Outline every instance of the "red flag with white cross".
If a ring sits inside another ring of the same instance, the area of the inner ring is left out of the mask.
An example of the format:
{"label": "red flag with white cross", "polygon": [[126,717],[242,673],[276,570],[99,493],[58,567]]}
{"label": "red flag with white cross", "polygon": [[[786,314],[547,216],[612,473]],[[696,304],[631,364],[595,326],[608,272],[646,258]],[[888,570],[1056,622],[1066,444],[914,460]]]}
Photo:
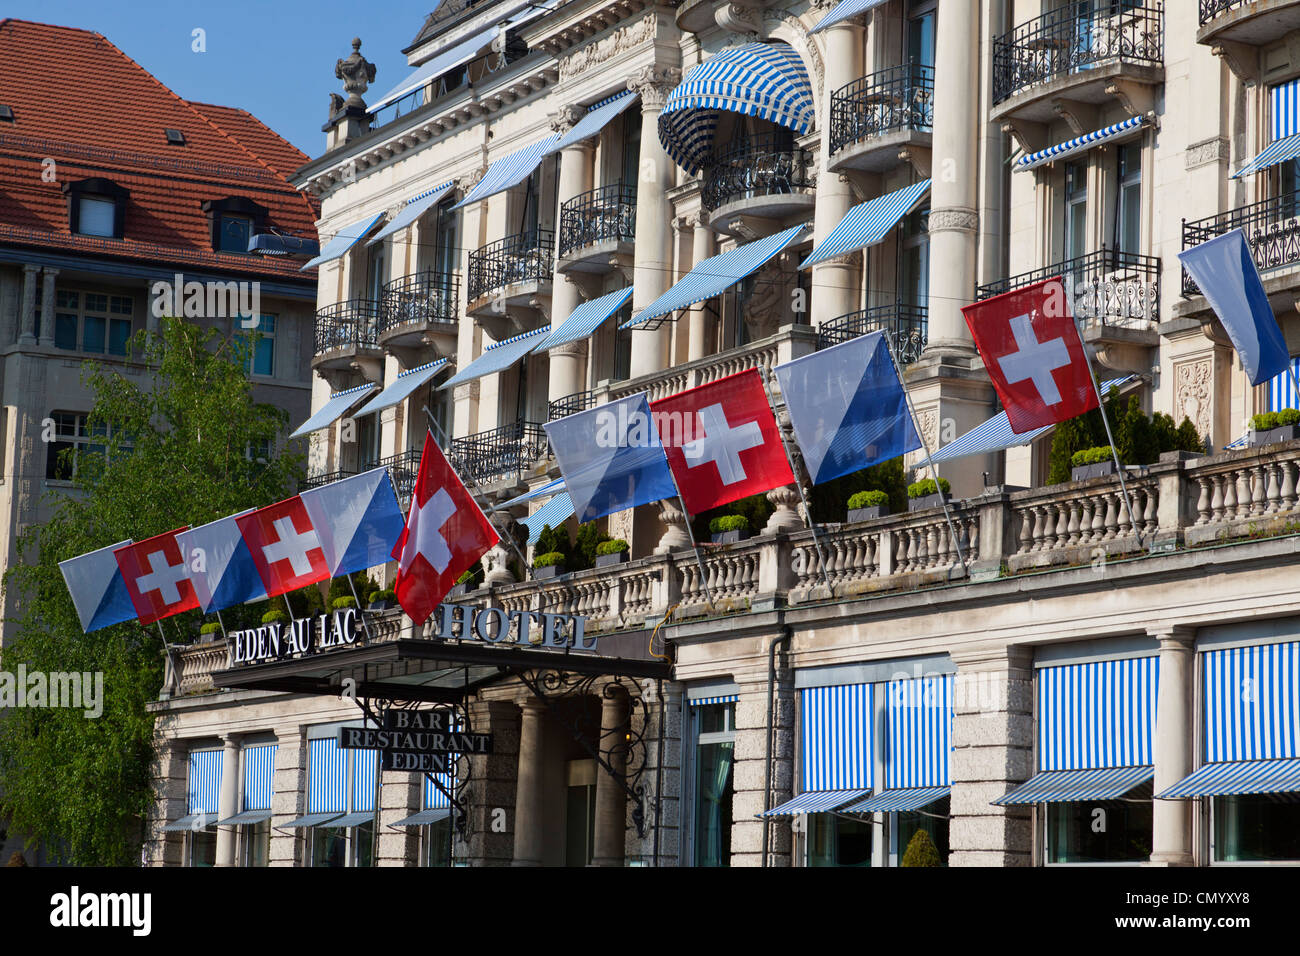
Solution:
{"label": "red flag with white cross", "polygon": [[735,500],[795,482],[759,370],[750,369],[651,403],[651,411],[686,511],[696,514]]}
{"label": "red flag with white cross", "polygon": [[114,553],[130,598],[142,625],[147,625],[168,616],[199,607],[197,595],[189,579],[187,562],[175,538],[178,533],[187,529],[181,528],[117,549]]}
{"label": "red flag with white cross", "polygon": [[1071,313],[1063,284],[1059,278],[1053,278],[963,307],[963,314],[993,384],[1005,408],[1012,431],[1018,434],[1075,417],[1099,406],[1085,351]]}
{"label": "red flag with white cross", "polygon": [[331,575],[321,542],[307,510],[298,495],[282,501],[239,516],[235,519],[268,595],[274,596],[329,579]]}
{"label": "red flag with white cross", "polygon": [[399,604],[415,623],[422,624],[433,612],[460,576],[499,540],[499,536],[446,459],[431,433],[427,431],[405,527],[392,553],[398,565],[395,589]]}

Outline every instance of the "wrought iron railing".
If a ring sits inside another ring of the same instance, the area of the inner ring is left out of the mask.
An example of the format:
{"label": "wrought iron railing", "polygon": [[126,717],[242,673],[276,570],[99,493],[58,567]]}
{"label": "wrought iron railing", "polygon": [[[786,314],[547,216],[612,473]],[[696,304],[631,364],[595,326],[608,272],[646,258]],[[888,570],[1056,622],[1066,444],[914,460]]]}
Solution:
{"label": "wrought iron railing", "polygon": [[411,493],[417,477],[421,453],[421,449],[412,449],[380,459],[369,465],[369,468],[388,467],[397,496],[405,504]]}
{"label": "wrought iron railing", "polygon": [[619,183],[602,187],[583,193],[564,203],[561,209],[559,241],[559,256],[565,256],[574,251],[607,241],[634,242],[636,223],[636,187]]}
{"label": "wrought iron railing", "polygon": [[1090,7],[1071,3],[1028,22],[993,40],[993,101],[998,103],[1027,87],[1060,75],[1087,69],[1104,61],[1115,59],[1150,65],[1162,64],[1163,34],[1163,3],[1139,6],[1126,0],[1113,0]]}
{"label": "wrought iron railing", "polygon": [[580,412],[595,406],[598,393],[593,389],[564,396],[549,403],[548,408],[548,422],[573,414]]}
{"label": "wrought iron railing", "polygon": [[896,303],[867,309],[843,315],[822,324],[818,330],[817,349],[823,349],[877,331],[883,331],[901,366],[906,366],[919,359],[928,342],[928,309],[924,306]]}
{"label": "wrought iron railing", "polygon": [[359,474],[355,470],[342,469],[331,472],[308,476],[301,480],[298,487],[300,492]]}
{"label": "wrought iron railing", "polygon": [[467,299],[473,301],[516,283],[548,279],[552,276],[555,236],[552,230],[536,229],[499,240],[470,253],[468,262]]}
{"label": "wrought iron railing", "polygon": [[1198,25],[1203,26],[1208,22],[1216,17],[1233,9],[1239,8],[1255,2],[1255,0],[1199,0]]}
{"label": "wrought iron railing", "polygon": [[[1300,263],[1300,191],[1275,197],[1202,219],[1182,222],[1182,248],[1186,249],[1237,228],[1243,229],[1255,262],[1261,272]],[[1182,291],[1184,295],[1198,295],[1200,290],[1184,269],[1182,275]]]}
{"label": "wrought iron railing", "polygon": [[542,425],[532,422],[519,421],[490,430],[452,440],[449,456],[453,465],[482,483],[516,475],[547,453],[547,439]]}
{"label": "wrought iron railing", "polygon": [[917,64],[906,64],[875,73],[855,81],[832,94],[830,132],[830,152],[835,152],[847,145],[897,130],[931,130],[933,123],[934,68]]}
{"label": "wrought iron railing", "polygon": [[813,185],[810,169],[811,155],[805,150],[787,145],[771,135],[747,138],[732,145],[705,169],[701,200],[706,209],[712,210],[730,202],[751,197],[805,193],[811,192]]}
{"label": "wrought iron railing", "polygon": [[317,311],[315,329],[315,354],[319,355],[332,350],[343,348],[377,348],[377,332],[380,315],[380,303],[376,299],[358,298],[339,302]]}
{"label": "wrought iron railing", "polygon": [[427,271],[402,277],[389,282],[384,288],[381,312],[378,330],[382,332],[408,323],[458,325],[457,303],[459,287],[459,276],[453,273]]}
{"label": "wrought iron railing", "polygon": [[1088,325],[1115,326],[1131,328],[1150,328],[1159,318],[1160,258],[1102,247],[1101,250],[977,287],[976,299],[985,299],[1053,277],[1061,277],[1075,318]]}

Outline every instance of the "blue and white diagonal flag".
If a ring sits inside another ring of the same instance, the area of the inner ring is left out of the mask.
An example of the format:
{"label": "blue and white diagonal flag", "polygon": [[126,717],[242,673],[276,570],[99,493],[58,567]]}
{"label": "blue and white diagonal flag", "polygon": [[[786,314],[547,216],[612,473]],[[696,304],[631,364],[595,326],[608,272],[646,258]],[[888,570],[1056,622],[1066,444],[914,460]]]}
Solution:
{"label": "blue and white diagonal flag", "polygon": [[314,526],[331,576],[342,576],[388,562],[406,524],[387,467],[379,467],[363,473],[301,492],[299,496]]}
{"label": "blue and white diagonal flag", "polygon": [[812,483],[819,484],[922,447],[911,417],[905,395],[882,332],[874,332],[774,367]]}
{"label": "blue and white diagonal flag", "polygon": [[1243,367],[1253,385],[1259,385],[1288,368],[1289,354],[1285,341],[1269,303],[1244,232],[1239,228],[1178,253],[1180,262],[1199,287],[1223,325],[1240,356]]}
{"label": "blue and white diagonal flag", "polygon": [[133,544],[131,538],[116,544],[60,562],[59,566],[84,631],[88,632],[136,618],[137,614],[114,554],[115,550]]}
{"label": "blue and white diagonal flag", "polygon": [[621,510],[671,497],[676,493],[668,463],[644,393],[640,393],[547,423],[545,428],[579,521],[586,522]]}
{"label": "blue and white diagonal flag", "polygon": [[180,532],[176,535],[176,542],[187,565],[189,578],[203,612],[208,613],[266,597],[266,589],[236,520],[250,510]]}

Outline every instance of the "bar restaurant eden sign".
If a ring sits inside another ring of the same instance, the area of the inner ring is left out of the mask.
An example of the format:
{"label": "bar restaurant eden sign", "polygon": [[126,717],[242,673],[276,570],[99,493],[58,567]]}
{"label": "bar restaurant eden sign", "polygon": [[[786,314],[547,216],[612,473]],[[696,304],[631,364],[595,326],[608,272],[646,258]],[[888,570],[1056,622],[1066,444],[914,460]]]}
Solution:
{"label": "bar restaurant eden sign", "polygon": [[339,748],[379,750],[382,770],[449,773],[450,754],[492,754],[492,738],[490,734],[478,734],[453,730],[449,724],[450,711],[444,709],[418,710],[389,709],[384,713],[383,728],[345,727],[340,729],[338,741]]}

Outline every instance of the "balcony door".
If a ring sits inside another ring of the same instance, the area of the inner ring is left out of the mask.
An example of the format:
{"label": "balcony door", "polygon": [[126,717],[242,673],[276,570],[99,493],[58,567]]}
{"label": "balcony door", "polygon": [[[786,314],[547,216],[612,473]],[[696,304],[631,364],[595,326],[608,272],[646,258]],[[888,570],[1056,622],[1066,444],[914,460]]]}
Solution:
{"label": "balcony door", "polygon": [[899,238],[898,275],[898,300],[901,305],[924,309],[928,304],[929,253],[928,236],[928,221],[929,211],[928,207],[913,212],[903,219]]}
{"label": "balcony door", "polygon": [[906,61],[909,65],[933,68],[935,63],[935,47],[936,3],[932,0],[924,0],[909,4],[909,15],[906,25]]}
{"label": "balcony door", "polygon": [[377,301],[382,299],[385,284],[387,280],[387,240],[383,240],[368,249],[365,297]]}
{"label": "balcony door", "polygon": [[1070,260],[1086,255],[1087,229],[1087,162],[1068,163],[1065,168],[1063,259]]}
{"label": "balcony door", "polygon": [[641,110],[634,107],[622,113],[623,132],[620,183],[630,187],[636,187],[639,180],[642,125]]}

